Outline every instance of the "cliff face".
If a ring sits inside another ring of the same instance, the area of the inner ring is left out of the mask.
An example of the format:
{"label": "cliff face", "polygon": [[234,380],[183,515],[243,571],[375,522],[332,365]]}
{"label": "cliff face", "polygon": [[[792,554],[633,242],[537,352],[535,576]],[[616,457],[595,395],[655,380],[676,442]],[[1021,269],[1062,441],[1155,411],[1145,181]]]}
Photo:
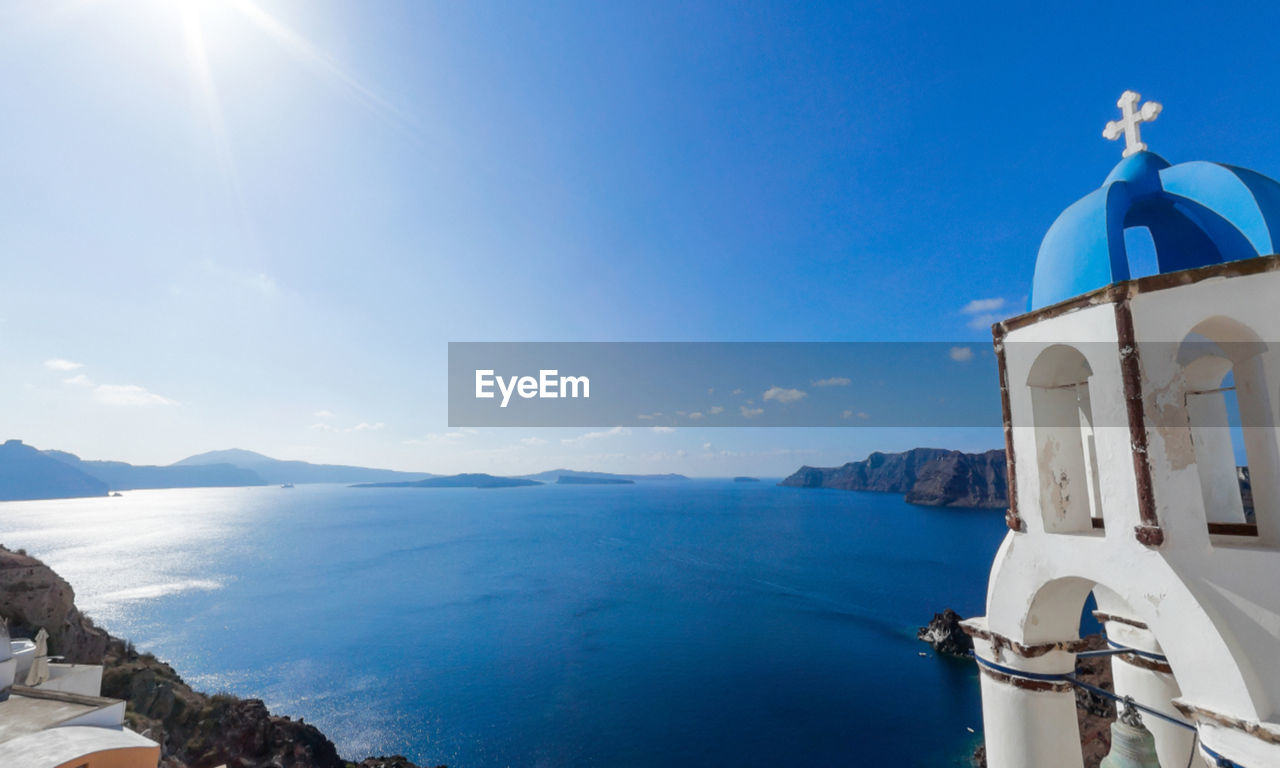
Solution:
{"label": "cliff face", "polygon": [[0,618],[7,620],[11,635],[15,637],[33,637],[41,627],[49,633],[48,649],[50,654],[65,656],[68,661],[95,664],[102,662],[110,637],[105,631],[97,627],[73,605],[74,593],[69,584],[38,559],[0,548]]}
{"label": "cliff face", "polygon": [[[149,654],[138,654],[129,644],[97,627],[75,607],[72,587],[39,560],[0,547],[0,618],[7,620],[13,637],[33,636],[42,627],[49,633],[49,654],[65,656],[68,662],[104,664],[102,695],[126,700],[126,723],[136,732],[144,732],[161,744],[161,768],[209,768],[224,765],[240,768],[349,768],[352,764],[340,758],[332,742],[314,726],[270,713],[261,700],[201,693],[190,688],[170,666]],[[362,768],[418,768],[404,757],[370,758],[359,764]]]}
{"label": "cliff face", "polygon": [[993,450],[982,453],[974,454],[949,452],[926,463],[920,470],[912,487],[906,494],[906,502],[920,505],[986,508],[1001,508],[1007,505],[1007,468],[1004,450]]}
{"label": "cliff face", "polygon": [[933,448],[918,448],[900,453],[873,453],[864,460],[833,468],[802,467],[780,483],[784,486],[901,493],[909,503],[931,506],[1001,508],[1007,504],[1007,473],[1003,450],[994,450],[976,454]]}

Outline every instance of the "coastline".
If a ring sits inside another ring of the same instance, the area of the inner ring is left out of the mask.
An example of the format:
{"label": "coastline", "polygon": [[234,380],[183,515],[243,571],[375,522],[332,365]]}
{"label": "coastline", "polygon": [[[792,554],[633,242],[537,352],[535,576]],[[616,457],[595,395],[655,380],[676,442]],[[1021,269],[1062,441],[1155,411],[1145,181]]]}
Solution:
{"label": "coastline", "polygon": [[302,720],[271,713],[262,700],[221,693],[210,694],[192,689],[172,666],[149,653],[139,653],[128,640],[113,636],[76,608],[72,586],[40,560],[0,545],[0,618],[7,623],[12,637],[33,637],[42,628],[48,633],[49,653],[72,663],[102,665],[102,695],[126,702],[125,723],[130,729],[147,735],[161,745],[161,768],[199,768],[226,764],[254,768],[420,768],[403,756],[385,756],[348,760],[339,755],[332,741],[320,730]]}

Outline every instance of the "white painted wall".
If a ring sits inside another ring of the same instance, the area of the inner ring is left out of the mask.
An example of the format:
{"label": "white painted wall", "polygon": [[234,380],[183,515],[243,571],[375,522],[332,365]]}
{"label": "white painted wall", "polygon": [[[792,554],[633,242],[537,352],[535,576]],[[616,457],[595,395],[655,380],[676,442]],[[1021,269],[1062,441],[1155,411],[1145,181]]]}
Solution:
{"label": "white painted wall", "polygon": [[[1005,344],[1018,502],[1026,533],[1009,533],[993,565],[984,624],[992,631],[1027,646],[1077,638],[1081,605],[1095,586],[1100,609],[1146,623],[1150,637],[1130,637],[1166,655],[1177,679],[1120,663],[1115,664],[1117,686],[1134,691],[1135,698],[1169,712],[1171,698],[1280,731],[1280,541],[1280,440],[1273,415],[1280,412],[1280,352],[1266,342],[1280,339],[1280,271],[1204,282],[1136,295],[1131,304],[1143,380],[1143,408],[1156,510],[1166,542],[1156,549],[1138,542],[1133,529],[1140,524],[1133,454],[1124,401],[1114,305],[1090,306],[1009,332]],[[1240,326],[1253,332],[1231,348],[1242,417],[1258,426],[1245,431],[1259,533],[1257,537],[1209,535],[1208,521],[1243,521],[1233,474],[1220,477],[1234,462],[1222,462],[1225,430],[1199,432],[1219,416],[1211,399],[1188,412],[1188,393],[1194,390],[1179,348],[1189,334],[1241,336]],[[1079,460],[1044,455],[1046,448],[1061,449],[1067,442],[1037,420],[1060,415],[1029,382],[1035,362],[1050,346],[1073,345],[1088,363],[1088,397],[1097,470],[1090,464],[1083,427]],[[1054,703],[984,677],[982,684],[989,762],[993,768],[1062,764],[1030,760],[1026,739],[1076,739],[1074,719],[1057,734],[1040,733],[1045,723],[1063,721]],[[1079,492],[1105,521],[1105,533],[1061,520],[1041,469],[1069,470],[1075,461]],[[1203,742],[1249,766],[1280,765],[1280,748],[1253,736],[1204,723]],[[1190,749],[1187,739],[1150,722],[1164,763],[1178,754],[1184,766]],[[1115,637],[1127,631],[1108,627]]]}

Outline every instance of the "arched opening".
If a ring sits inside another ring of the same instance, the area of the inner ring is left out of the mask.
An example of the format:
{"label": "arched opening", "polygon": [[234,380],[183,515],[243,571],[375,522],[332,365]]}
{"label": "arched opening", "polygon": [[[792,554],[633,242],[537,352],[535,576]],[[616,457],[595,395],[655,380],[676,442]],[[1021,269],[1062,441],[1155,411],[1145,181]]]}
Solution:
{"label": "arched opening", "polygon": [[1044,528],[1047,532],[1074,533],[1100,530],[1104,528],[1091,402],[1088,381],[1093,372],[1085,358],[1077,349],[1061,344],[1044,349],[1032,366],[1027,382],[1031,394],[1039,484],[1039,499]]}
{"label": "arched opening", "polygon": [[1044,641],[1073,642],[1077,648],[1074,672],[1069,678],[1074,688],[1078,731],[1083,768],[1096,768],[1111,749],[1111,725],[1120,711],[1116,700],[1130,695],[1141,708],[1143,725],[1152,732],[1161,765],[1208,767],[1198,750],[1193,729],[1172,703],[1182,695],[1181,687],[1156,635],[1116,590],[1081,577],[1066,577],[1046,583],[1034,596],[1025,624],[1037,627],[1036,638]]}
{"label": "arched opening", "polygon": [[1154,239],[1149,228],[1145,226],[1135,226],[1124,229],[1124,237],[1125,249],[1128,261],[1130,278],[1138,278],[1156,274],[1160,271],[1157,253]]}
{"label": "arched opening", "polygon": [[1275,478],[1275,433],[1262,357],[1267,349],[1250,330],[1236,321],[1216,316],[1197,325],[1182,342],[1178,356],[1186,382],[1185,404],[1204,510],[1210,533],[1241,536],[1258,536],[1257,509],[1252,486]]}

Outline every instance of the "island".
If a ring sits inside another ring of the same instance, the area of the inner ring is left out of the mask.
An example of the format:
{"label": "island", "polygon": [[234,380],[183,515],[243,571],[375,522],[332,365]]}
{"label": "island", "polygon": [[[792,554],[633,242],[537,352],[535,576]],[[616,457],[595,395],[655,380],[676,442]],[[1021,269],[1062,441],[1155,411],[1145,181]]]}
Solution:
{"label": "island", "polygon": [[832,468],[802,467],[778,485],[802,488],[830,488],[843,490],[884,492],[903,494],[908,503],[925,506],[999,509],[1007,506],[1007,469],[1004,450],[992,450],[981,453],[972,453],[936,448],[918,448],[898,453],[873,452],[864,460]]}
{"label": "island", "polygon": [[435,476],[413,481],[361,483],[349,486],[355,488],[499,488],[533,486],[544,484],[537,481],[521,478],[495,476],[483,473],[463,473],[450,476]]}
{"label": "island", "polygon": [[635,484],[635,480],[620,477],[575,475],[563,474],[558,476],[556,484],[563,485],[602,485]]}

